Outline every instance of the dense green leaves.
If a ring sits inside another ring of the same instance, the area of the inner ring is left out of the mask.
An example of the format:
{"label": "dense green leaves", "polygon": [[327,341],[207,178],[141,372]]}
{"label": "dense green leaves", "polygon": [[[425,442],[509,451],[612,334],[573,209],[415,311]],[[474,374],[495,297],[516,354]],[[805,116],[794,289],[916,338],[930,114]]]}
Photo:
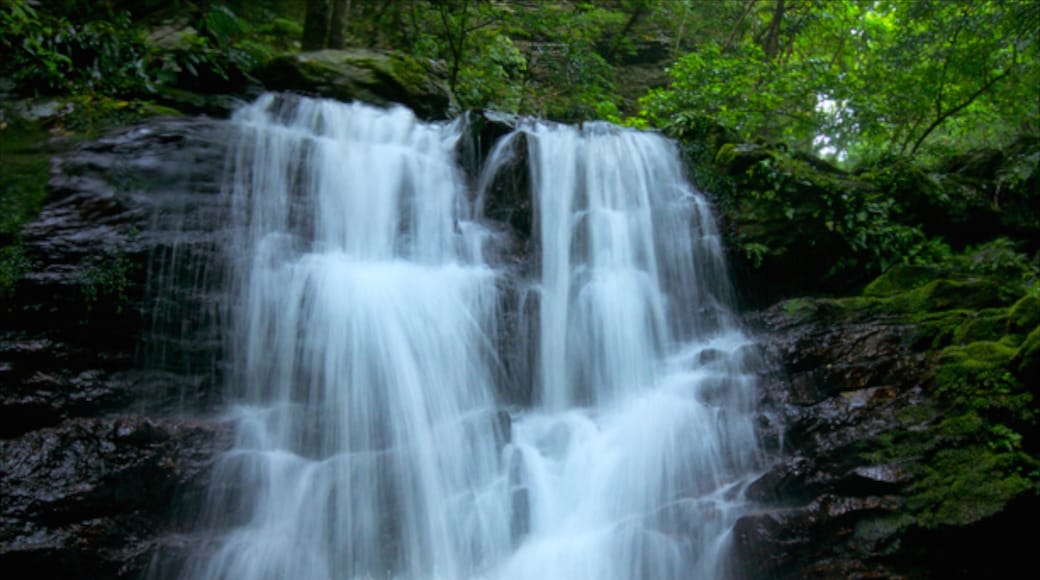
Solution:
{"label": "dense green leaves", "polygon": [[163,23],[158,33],[134,19],[129,11],[116,9],[113,2],[94,4],[68,2],[56,9],[46,10],[30,0],[2,0],[3,9],[0,13],[0,74],[15,80],[19,93],[62,96],[83,93],[113,96],[145,96],[153,94],[163,85],[184,86],[194,88],[241,82],[252,68],[272,56],[273,51],[284,47],[284,35],[296,26],[291,22],[277,17],[255,25],[242,19],[225,3],[204,3],[202,7],[179,16],[176,25]]}
{"label": "dense green leaves", "polygon": [[1021,132],[1037,132],[1040,10],[1037,3],[1013,0],[891,0],[887,1],[849,0],[786,2],[782,0],[727,2],[745,7],[746,12],[730,12],[732,28],[719,24],[713,34],[670,69],[671,85],[651,92],[643,101],[643,115],[662,128],[674,128],[682,111],[703,111],[744,136],[781,140],[802,149],[813,148],[847,162],[923,153],[942,154],[971,146],[1004,144]]}

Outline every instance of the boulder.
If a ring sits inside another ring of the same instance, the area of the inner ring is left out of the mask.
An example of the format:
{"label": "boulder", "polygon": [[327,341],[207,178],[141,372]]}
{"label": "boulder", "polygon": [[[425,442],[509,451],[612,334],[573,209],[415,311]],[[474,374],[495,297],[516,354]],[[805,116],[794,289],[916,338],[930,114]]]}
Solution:
{"label": "boulder", "polygon": [[73,419],[53,428],[41,429],[0,443],[0,564],[8,571],[32,570],[32,577],[46,576],[67,578],[134,577],[147,562],[146,552],[175,517],[172,507],[196,505],[204,493],[213,459],[219,452],[231,446],[230,428],[220,423],[139,418]]}
{"label": "boulder", "polygon": [[[1032,302],[1002,297],[999,276],[987,277],[964,267],[965,258],[954,258],[940,268],[896,267],[870,284],[863,295],[844,298],[801,298],[786,301],[746,316],[773,367],[761,381],[760,406],[783,427],[779,460],[746,490],[758,509],[739,520],[734,531],[736,556],[745,578],[859,577],[864,578],[939,578],[988,574],[995,564],[990,554],[999,553],[1001,570],[1027,565],[1028,550],[1017,550],[1011,520],[1025,526],[1030,518],[1015,506],[1036,505],[1035,485],[1025,474],[1036,463],[1030,423],[1037,410],[1035,391],[1030,396],[1032,334],[1024,337],[1021,326],[1032,320]],[[777,439],[772,426],[761,434],[764,439]],[[989,546],[984,552],[970,548],[974,544]],[[961,546],[949,557],[948,545]]]}
{"label": "boulder", "polygon": [[293,92],[345,101],[358,100],[377,105],[401,104],[410,108],[424,119],[444,119],[453,107],[449,92],[444,84],[436,79],[432,71],[433,66],[401,54],[364,49],[326,50],[285,55],[275,59],[253,74],[267,89]]}

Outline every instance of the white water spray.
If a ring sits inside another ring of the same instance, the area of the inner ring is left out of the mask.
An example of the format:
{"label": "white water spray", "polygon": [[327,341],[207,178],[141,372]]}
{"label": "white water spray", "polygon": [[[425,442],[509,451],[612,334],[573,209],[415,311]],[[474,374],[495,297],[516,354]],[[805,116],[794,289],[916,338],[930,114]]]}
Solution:
{"label": "white water spray", "polygon": [[[189,563],[184,577],[238,579],[617,579],[724,578],[728,532],[744,508],[741,489],[760,462],[752,421],[753,380],[742,362],[749,343],[733,323],[721,248],[705,200],[684,182],[674,147],[661,137],[596,123],[582,129],[535,123],[521,129],[531,162],[538,272],[519,292],[535,304],[527,325],[537,329],[531,357],[534,368],[518,372],[534,381],[531,407],[514,411],[511,429],[496,398],[501,373],[497,319],[507,278],[484,260],[497,240],[476,216],[453,156],[461,125],[419,123],[409,111],[267,95],[234,115],[238,138],[231,161],[231,213],[234,222],[231,368],[237,443],[218,463],[207,505],[207,526],[218,534],[211,550]],[[505,163],[493,157],[487,164],[491,172]]]}

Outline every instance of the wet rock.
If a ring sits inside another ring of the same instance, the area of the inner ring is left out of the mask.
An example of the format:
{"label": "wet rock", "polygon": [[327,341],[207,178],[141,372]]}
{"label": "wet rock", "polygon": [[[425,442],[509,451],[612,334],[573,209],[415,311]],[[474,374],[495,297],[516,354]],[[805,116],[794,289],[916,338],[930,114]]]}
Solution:
{"label": "wet rock", "polygon": [[478,185],[478,196],[477,203],[485,217],[495,222],[509,226],[512,232],[526,243],[530,242],[534,234],[533,227],[534,214],[531,193],[532,185],[528,157],[528,143],[526,134],[519,133],[499,141],[489,154],[489,158]]}
{"label": "wet rock", "polygon": [[[736,559],[743,563],[746,578],[858,577],[863,578],[941,578],[976,574],[986,569],[988,558],[969,552],[949,567],[940,556],[950,538],[982,538],[981,531],[1011,516],[1012,505],[1035,498],[1015,474],[997,469],[1007,457],[994,455],[990,447],[978,447],[971,414],[956,409],[937,384],[951,378],[962,388],[987,389],[960,367],[969,364],[978,369],[1016,364],[1015,349],[992,341],[943,347],[977,325],[985,340],[996,341],[1008,326],[1009,314],[1000,308],[978,311],[980,303],[991,304],[993,293],[968,291],[932,292],[939,287],[927,271],[895,269],[868,287],[867,296],[839,299],[811,298],[786,301],[747,317],[773,366],[760,383],[760,403],[770,420],[760,425],[763,438],[779,439],[781,450],[775,464],[747,488],[747,495],[762,508],[739,521],[735,530]],[[978,279],[971,288],[990,288],[990,282]],[[775,423],[785,426],[777,437]],[[976,486],[986,479],[985,490]]]}
{"label": "wet rock", "polygon": [[412,109],[421,117],[429,119],[441,119],[446,117],[451,107],[449,92],[431,71],[431,66],[401,54],[362,49],[326,50],[287,55],[276,58],[254,74],[268,89],[295,92],[344,101],[358,100],[377,105],[402,104]]}
{"label": "wet rock", "polygon": [[224,424],[139,418],[73,419],[53,428],[37,430],[21,437],[0,442],[0,472],[3,481],[0,504],[0,564],[10,571],[31,563],[34,573],[62,577],[117,577],[130,574],[125,567],[127,556],[148,550],[151,537],[168,524],[174,502],[198,500],[206,486],[213,457],[231,444],[230,431]]}
{"label": "wet rock", "polygon": [[498,143],[507,135],[515,130],[519,124],[519,120],[516,116],[490,111],[467,111],[461,116],[464,124],[463,136],[456,147],[457,155],[463,168],[474,182],[479,179],[485,163]]}
{"label": "wet rock", "polygon": [[735,525],[733,535],[740,568],[738,575],[744,578],[898,578],[902,576],[871,560],[859,548],[862,544],[858,537],[859,523],[870,518],[883,517],[894,511],[896,506],[893,498],[876,496],[851,498],[831,495],[822,495],[803,507],[766,510],[744,516]]}
{"label": "wet rock", "polygon": [[140,577],[162,537],[178,525],[171,508],[175,501],[189,507],[205,487],[212,458],[231,443],[225,425],[166,418],[188,412],[206,412],[220,398],[219,373],[215,366],[221,343],[214,321],[223,279],[212,274],[221,266],[217,249],[226,215],[219,195],[224,153],[224,125],[209,119],[170,118],[153,121],[59,150],[53,158],[47,200],[38,218],[25,226],[20,239],[30,267],[0,306],[0,564],[7,570],[32,570],[34,577],[90,578]]}
{"label": "wet rock", "polygon": [[735,530],[737,560],[743,563],[746,578],[850,577],[898,577],[898,571],[885,563],[883,549],[858,551],[863,542],[856,536],[857,526],[877,518],[891,517],[899,505],[898,494],[910,477],[896,465],[871,465],[861,456],[859,443],[902,425],[901,411],[921,402],[928,375],[925,353],[913,349],[913,333],[910,325],[882,315],[868,320],[840,309],[823,299],[806,299],[794,304],[783,303],[749,316],[749,323],[762,334],[763,357],[775,365],[761,383],[761,403],[784,426],[782,458],[747,489],[748,497],[763,506],[763,511],[741,518]]}

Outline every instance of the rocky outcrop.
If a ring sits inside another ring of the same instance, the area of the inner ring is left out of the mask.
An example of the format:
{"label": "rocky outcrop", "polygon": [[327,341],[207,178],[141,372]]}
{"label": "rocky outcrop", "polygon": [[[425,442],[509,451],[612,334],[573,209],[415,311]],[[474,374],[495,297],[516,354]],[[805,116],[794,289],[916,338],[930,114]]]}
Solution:
{"label": "rocky outcrop", "polygon": [[345,101],[357,100],[377,105],[402,104],[412,109],[421,117],[429,119],[445,119],[452,107],[450,93],[429,69],[434,64],[425,64],[401,54],[364,49],[326,50],[286,55],[276,58],[254,74],[270,90],[288,91]]}
{"label": "rocky outcrop", "polygon": [[72,419],[52,428],[35,430],[21,437],[0,442],[0,488],[0,559],[8,571],[26,570],[26,577],[99,578],[136,577],[146,568],[160,540],[181,513],[173,511],[200,499],[215,451],[230,444],[230,432],[222,424],[165,419],[107,417]]}
{"label": "rocky outcrop", "polygon": [[[172,419],[183,411],[204,417],[219,396],[217,360],[220,344],[214,334],[215,293],[221,282],[203,264],[220,266],[215,243],[220,234],[219,176],[223,166],[222,125],[205,119],[156,120],[66,150],[55,157],[48,200],[39,217],[22,229],[22,249],[31,266],[1,303],[0,346],[0,564],[17,578],[18,570],[31,570],[33,577],[107,578],[140,576],[162,536],[175,527],[173,503],[189,506],[206,483],[209,467],[216,454],[231,443],[223,423]],[[167,286],[178,306],[157,297],[154,285]]]}
{"label": "rocky outcrop", "polygon": [[897,267],[870,285],[862,296],[840,299],[792,299],[748,316],[776,369],[763,379],[762,403],[784,427],[781,459],[747,490],[759,508],[740,520],[733,531],[738,555],[746,578],[936,578],[1002,575],[1028,563],[1027,539],[1009,530],[1028,525],[1039,504],[1033,477],[1025,475],[1036,466],[1037,442],[1030,426],[1037,410],[1035,385],[1014,364],[1030,355],[1022,326],[1033,324],[1031,296],[1014,302],[1009,296],[1014,277],[998,282],[965,267],[976,259],[969,257],[950,267]]}

